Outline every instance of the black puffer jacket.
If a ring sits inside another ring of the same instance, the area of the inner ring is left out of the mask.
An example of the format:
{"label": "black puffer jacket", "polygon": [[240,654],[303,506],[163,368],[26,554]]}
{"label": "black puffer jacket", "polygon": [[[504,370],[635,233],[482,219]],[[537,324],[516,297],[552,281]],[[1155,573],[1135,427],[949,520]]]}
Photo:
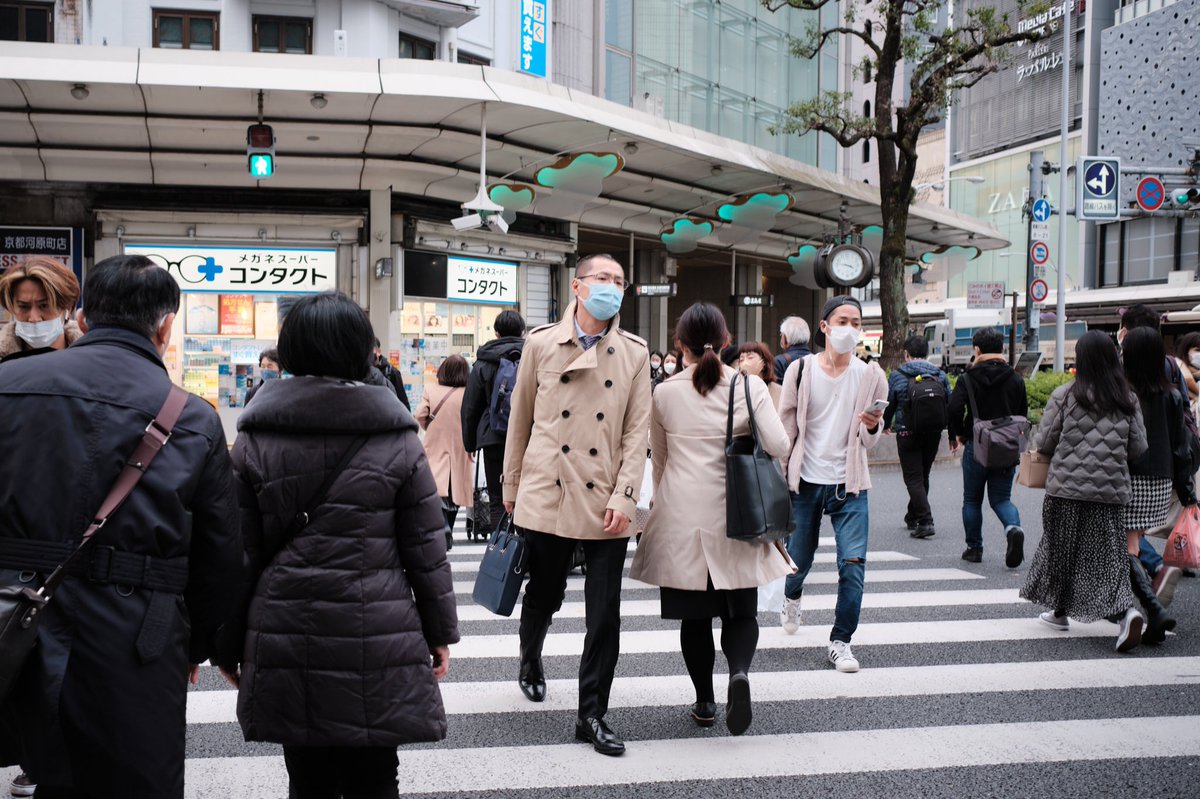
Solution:
{"label": "black puffer jacket", "polygon": [[494,431],[491,427],[489,409],[493,384],[499,365],[500,358],[516,353],[519,358],[526,341],[521,337],[501,337],[485,344],[478,350],[476,363],[472,369],[464,396],[461,412],[462,434],[465,451],[472,453],[483,447],[504,446],[506,433]]}
{"label": "black puffer jacket", "polygon": [[[315,376],[267,382],[241,419],[233,453],[236,484],[251,578],[257,583],[247,616],[243,651],[220,653],[225,668],[241,660],[238,716],[246,739],[307,746],[388,746],[445,738],[446,718],[430,660],[430,647],[454,644],[459,638],[451,571],[446,558],[442,509],[413,418],[389,389]],[[370,436],[293,540],[281,541],[292,519],[307,506],[350,444],[362,433]]]}

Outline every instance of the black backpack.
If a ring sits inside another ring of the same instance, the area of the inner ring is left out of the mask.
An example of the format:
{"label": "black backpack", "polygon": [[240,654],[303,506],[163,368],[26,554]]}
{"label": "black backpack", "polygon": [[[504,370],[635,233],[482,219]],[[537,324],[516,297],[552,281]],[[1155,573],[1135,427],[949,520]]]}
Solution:
{"label": "black backpack", "polygon": [[507,431],[511,408],[511,396],[514,389],[521,354],[520,350],[514,350],[500,357],[493,383],[488,410],[490,427],[494,432],[503,433]]}
{"label": "black backpack", "polygon": [[910,431],[920,434],[925,433],[939,432],[947,428],[948,416],[948,398],[944,385],[937,375],[908,376],[908,404],[907,426]]}

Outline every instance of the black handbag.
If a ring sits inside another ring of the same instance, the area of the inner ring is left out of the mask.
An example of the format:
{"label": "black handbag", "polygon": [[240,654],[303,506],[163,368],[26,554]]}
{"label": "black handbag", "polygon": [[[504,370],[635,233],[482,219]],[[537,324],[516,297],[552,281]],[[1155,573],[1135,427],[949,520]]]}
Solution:
{"label": "black handbag", "polygon": [[512,516],[506,513],[489,538],[476,578],[472,596],[475,602],[495,614],[507,617],[511,615],[525,575],[527,565],[525,543],[513,524]]}
{"label": "black handbag", "polygon": [[0,703],[6,698],[21,672],[25,663],[37,644],[39,623],[42,613],[67,575],[69,567],[87,549],[97,533],[131,493],[157,454],[167,442],[189,396],[182,388],[172,386],[162,407],[147,427],[136,449],[125,464],[77,546],[37,589],[25,584],[0,586]]}
{"label": "black handbag", "polygon": [[483,457],[482,452],[476,453],[472,514],[472,528],[469,532],[469,540],[484,540],[487,536],[487,531],[492,528],[490,500],[489,489],[485,486],[478,486],[480,461]]}
{"label": "black handbag", "polygon": [[758,437],[748,381],[742,378],[751,434],[734,438],[733,433],[733,422],[738,374],[731,380],[727,420],[726,451],[726,534],[728,538],[758,543],[776,541],[786,538],[795,529],[790,496],[786,482],[774,460],[762,448]]}

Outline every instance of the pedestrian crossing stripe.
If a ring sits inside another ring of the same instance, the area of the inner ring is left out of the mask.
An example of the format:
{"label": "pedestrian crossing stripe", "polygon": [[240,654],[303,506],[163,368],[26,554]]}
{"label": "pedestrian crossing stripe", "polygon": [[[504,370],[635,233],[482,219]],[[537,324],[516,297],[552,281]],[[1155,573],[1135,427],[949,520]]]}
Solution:
{"label": "pedestrian crossing stripe", "polygon": [[[913,562],[920,560],[915,557],[907,554],[894,551],[882,551],[872,552],[868,551],[866,560],[867,564],[880,563],[890,563]],[[455,576],[461,576],[478,573],[480,561],[450,561],[452,572]],[[817,553],[814,558],[814,565],[832,565],[836,563],[836,553],[830,552],[828,553]],[[632,554],[626,560],[627,568],[632,559]]]}

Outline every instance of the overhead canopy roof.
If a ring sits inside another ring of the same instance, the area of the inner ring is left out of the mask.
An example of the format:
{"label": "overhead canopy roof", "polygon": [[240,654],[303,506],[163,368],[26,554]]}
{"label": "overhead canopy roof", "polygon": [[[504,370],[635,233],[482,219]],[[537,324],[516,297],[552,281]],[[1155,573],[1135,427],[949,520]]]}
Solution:
{"label": "overhead canopy roof", "polygon": [[[678,215],[691,212],[715,218],[715,207],[733,195],[763,190],[789,191],[795,204],[777,218],[771,231],[736,244],[736,250],[778,259],[836,229],[840,203],[846,202],[849,221],[859,227],[880,224],[878,190],[790,159],[535,78],[487,67],[405,59],[363,59],[294,55],[6,43],[0,58],[0,180],[85,182],[252,187],[245,160],[246,126],[257,119],[259,89],[264,92],[264,120],[276,130],[278,171],[264,186],[348,190],[382,189],[462,203],[474,197],[479,179],[481,103],[487,103],[488,177],[531,181],[534,169],[566,151],[609,149],[623,154],[627,167],[604,181],[601,197],[577,218],[581,225],[655,236]],[[993,226],[940,207],[914,204],[908,230],[910,256],[953,245],[995,249],[1009,244]],[[87,87],[83,100],[71,95],[77,83]],[[310,102],[315,94],[324,95],[323,108]]]}

